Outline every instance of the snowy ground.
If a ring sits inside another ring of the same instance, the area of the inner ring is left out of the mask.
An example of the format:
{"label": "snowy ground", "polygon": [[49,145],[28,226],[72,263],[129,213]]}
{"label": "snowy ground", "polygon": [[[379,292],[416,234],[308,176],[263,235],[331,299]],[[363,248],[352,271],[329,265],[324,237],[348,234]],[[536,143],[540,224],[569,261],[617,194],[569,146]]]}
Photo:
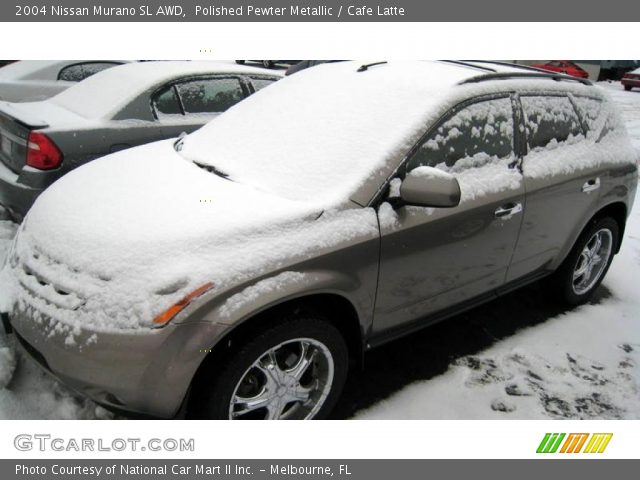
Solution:
{"label": "snowy ground", "polygon": [[[637,206],[630,218],[623,247],[592,304],[565,312],[547,300],[538,285],[531,286],[443,323],[383,347],[368,355],[365,371],[354,373],[334,414],[335,418],[379,418],[482,419],[615,418],[640,419],[640,297],[636,294],[640,279],[640,210]],[[0,419],[27,419],[114,418],[87,399],[78,399],[63,386],[49,378],[27,359],[16,357],[10,341],[0,329]],[[603,84],[611,92],[619,106],[636,147],[640,150],[640,91],[624,92],[619,83]],[[0,266],[16,228],[11,222],[4,221],[0,210]]]}

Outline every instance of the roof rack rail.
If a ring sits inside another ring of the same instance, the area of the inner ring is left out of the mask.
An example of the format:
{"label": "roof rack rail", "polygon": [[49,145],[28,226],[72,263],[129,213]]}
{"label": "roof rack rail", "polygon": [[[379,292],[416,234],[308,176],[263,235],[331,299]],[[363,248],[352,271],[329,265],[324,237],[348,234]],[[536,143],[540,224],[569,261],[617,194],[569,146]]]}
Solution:
{"label": "roof rack rail", "polygon": [[459,65],[485,71],[492,72],[496,72],[496,70],[482,65],[477,65],[469,63],[466,63],[469,61],[453,60],[440,60],[441,62]]}
{"label": "roof rack rail", "polygon": [[573,77],[566,75],[550,73],[544,73],[540,71],[532,71],[530,72],[498,72],[475,76],[464,80],[459,83],[459,85],[495,80],[508,79],[520,79],[525,78],[550,79],[556,81],[574,81],[591,87],[593,84],[590,80],[581,78]]}
{"label": "roof rack rail", "polygon": [[464,60],[461,62],[471,62],[471,64],[490,64],[502,66],[507,67],[516,68],[529,71],[542,72],[547,72],[549,71],[527,65],[524,65],[511,62],[500,61],[478,60]]}

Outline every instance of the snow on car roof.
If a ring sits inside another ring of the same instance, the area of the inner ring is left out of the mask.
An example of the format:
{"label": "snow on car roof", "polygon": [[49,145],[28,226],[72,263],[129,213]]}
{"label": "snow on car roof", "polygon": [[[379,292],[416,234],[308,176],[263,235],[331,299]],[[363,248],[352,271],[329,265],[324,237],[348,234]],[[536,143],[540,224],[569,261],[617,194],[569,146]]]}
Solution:
{"label": "snow on car roof", "polygon": [[[455,99],[470,92],[489,93],[509,87],[504,80],[481,82],[477,85],[456,86],[468,78],[495,72],[523,72],[519,68],[492,64],[473,66],[452,62],[395,61],[387,63],[355,62],[329,63],[310,68],[288,77],[248,98],[184,139],[182,155],[199,163],[213,165],[232,179],[290,199],[317,202],[326,206],[338,204],[350,198],[360,204],[353,193],[364,184],[377,184],[372,178],[384,177],[390,166],[399,162],[430,124],[443,114]],[[519,79],[517,85],[559,84],[564,82],[551,82],[547,79],[537,80]],[[367,64],[372,65],[362,72],[360,67]]]}
{"label": "snow on car roof", "polygon": [[177,78],[203,74],[233,73],[278,75],[279,72],[229,63],[202,61],[153,61],[132,63],[111,68],[100,72],[82,81],[48,100],[70,111],[89,119],[110,118],[117,113],[139,94]]}

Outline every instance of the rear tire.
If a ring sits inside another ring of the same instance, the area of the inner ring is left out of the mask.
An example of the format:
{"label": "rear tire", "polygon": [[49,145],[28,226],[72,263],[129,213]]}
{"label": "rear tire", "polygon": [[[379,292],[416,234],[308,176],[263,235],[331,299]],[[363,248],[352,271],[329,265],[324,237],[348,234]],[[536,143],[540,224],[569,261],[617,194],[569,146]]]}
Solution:
{"label": "rear tire", "polygon": [[619,237],[619,227],[617,222],[608,216],[594,221],[580,236],[568,256],[551,278],[551,285],[554,295],[563,303],[574,306],[587,303],[604,278],[611,264]]}
{"label": "rear tire", "polygon": [[[249,340],[219,364],[210,366],[217,371],[201,376],[197,388],[199,395],[198,402],[201,406],[201,416],[212,419],[321,419],[328,415],[338,399],[347,377],[349,358],[347,347],[343,336],[332,324],[316,315],[302,314],[282,321],[251,336]],[[211,381],[209,385],[202,384]]]}
{"label": "rear tire", "polygon": [[625,91],[630,91],[632,88],[633,87],[629,85],[625,85],[624,87]]}

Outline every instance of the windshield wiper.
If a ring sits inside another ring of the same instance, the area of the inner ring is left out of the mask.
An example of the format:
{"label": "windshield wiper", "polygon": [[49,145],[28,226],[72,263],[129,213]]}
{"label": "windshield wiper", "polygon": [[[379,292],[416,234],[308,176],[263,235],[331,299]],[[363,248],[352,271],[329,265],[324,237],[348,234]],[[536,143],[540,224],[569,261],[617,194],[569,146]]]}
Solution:
{"label": "windshield wiper", "polygon": [[194,161],[193,163],[199,167],[207,171],[227,180],[231,180],[228,174],[222,171],[211,165],[202,164]]}
{"label": "windshield wiper", "polygon": [[[222,171],[211,165],[203,164],[193,161],[194,164],[203,169],[220,177],[231,181],[228,174]],[[175,151],[180,152],[183,146],[184,140],[187,136],[187,132],[182,132],[176,140],[173,145]]]}

